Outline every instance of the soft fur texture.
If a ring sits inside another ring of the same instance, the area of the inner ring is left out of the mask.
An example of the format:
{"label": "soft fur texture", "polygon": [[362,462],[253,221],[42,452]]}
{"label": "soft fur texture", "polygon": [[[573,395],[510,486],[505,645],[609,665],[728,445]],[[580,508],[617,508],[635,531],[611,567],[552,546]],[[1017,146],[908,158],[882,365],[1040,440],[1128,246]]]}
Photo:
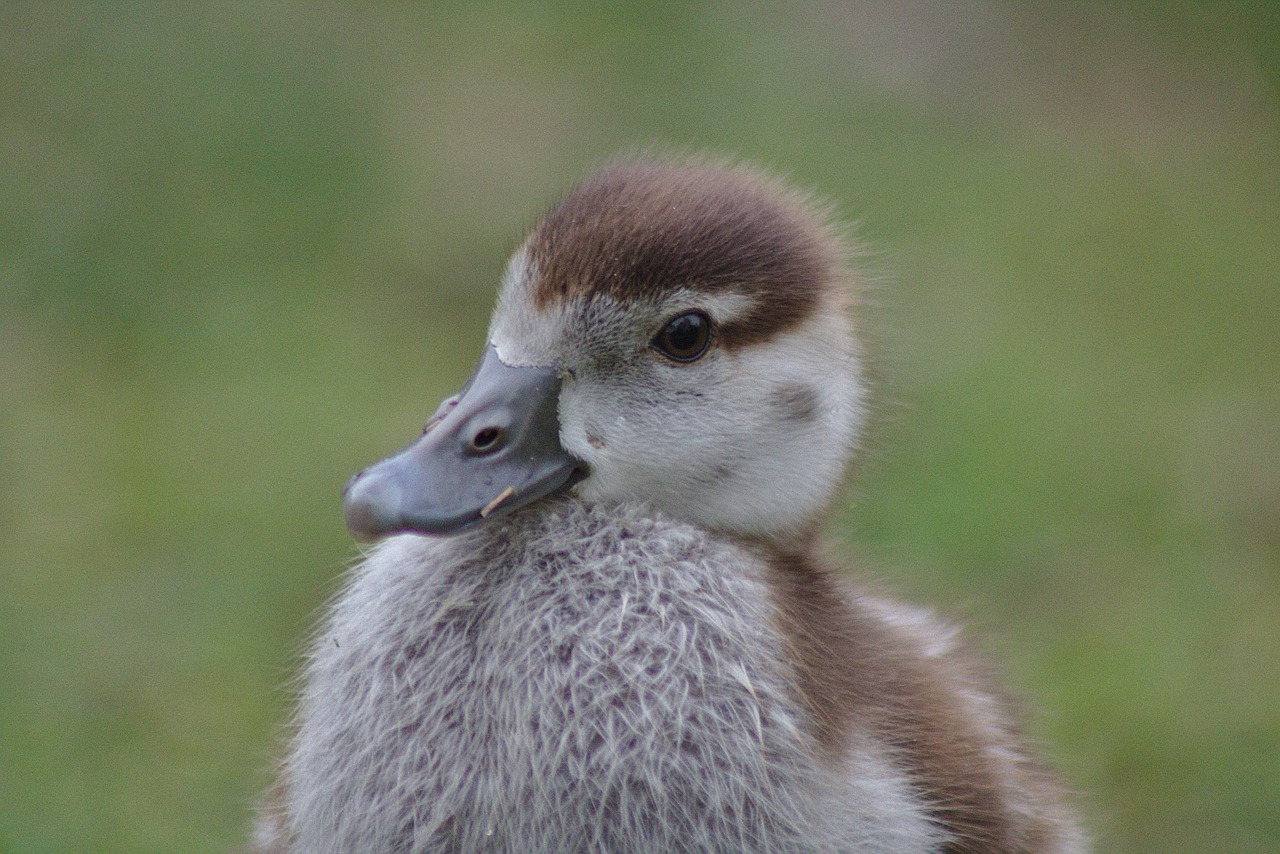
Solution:
{"label": "soft fur texture", "polygon": [[[785,592],[769,576],[778,571],[752,551],[638,505],[591,505],[571,499],[545,501],[491,526],[448,539],[398,536],[375,548],[353,578],[315,642],[294,745],[279,794],[282,809],[260,827],[260,851],[747,851],[874,852],[1083,850],[1082,842],[1040,771],[1022,754],[997,701],[976,683],[948,628],[919,610],[841,588],[841,604],[857,627],[864,657],[923,665],[957,731],[953,752],[972,739],[978,755],[929,760],[908,736],[933,712],[879,691],[903,675],[898,671],[869,672],[863,719],[841,732],[839,750],[828,744],[795,669],[805,655],[787,647]],[[928,798],[929,774],[958,761],[976,763],[951,799],[992,787],[997,803],[968,806]]]}
{"label": "soft fur texture", "polygon": [[293,830],[301,851],[914,851],[928,850],[941,836],[912,795],[907,776],[890,761],[888,747],[868,736],[836,767],[817,762],[804,711],[776,630],[762,562],[740,548],[637,506],[614,507],[559,500],[531,508],[497,526],[449,539],[398,537],[379,547],[356,575],[315,645],[296,748],[288,766]]}
{"label": "soft fur texture", "polygon": [[[561,377],[557,401],[560,445],[588,470],[570,494],[548,498],[449,538],[398,535],[377,546],[357,569],[314,643],[292,744],[258,831],[257,849],[268,852],[585,852],[589,851],[1072,852],[1086,847],[1052,780],[1033,762],[983,673],[959,650],[955,632],[925,612],[850,588],[819,556],[815,533],[857,439],[865,407],[844,257],[820,210],[761,174],[709,163],[639,163],[611,166],[570,193],[511,259],[490,330],[490,343],[506,365],[553,366]],[[688,362],[666,358],[652,343],[666,323],[692,310],[710,319],[713,336],[703,356]]]}

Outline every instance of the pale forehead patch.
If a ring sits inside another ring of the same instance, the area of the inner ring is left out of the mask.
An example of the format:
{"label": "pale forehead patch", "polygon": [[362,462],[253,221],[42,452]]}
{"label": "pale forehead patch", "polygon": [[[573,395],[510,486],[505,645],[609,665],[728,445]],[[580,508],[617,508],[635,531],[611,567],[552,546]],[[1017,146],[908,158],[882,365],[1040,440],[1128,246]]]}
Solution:
{"label": "pale forehead patch", "polygon": [[518,250],[508,262],[500,289],[497,305],[491,319],[489,331],[489,343],[494,346],[501,361],[512,367],[556,365],[558,351],[571,317],[568,305],[558,304],[541,310],[534,305],[529,280],[533,274],[529,267],[527,246]]}

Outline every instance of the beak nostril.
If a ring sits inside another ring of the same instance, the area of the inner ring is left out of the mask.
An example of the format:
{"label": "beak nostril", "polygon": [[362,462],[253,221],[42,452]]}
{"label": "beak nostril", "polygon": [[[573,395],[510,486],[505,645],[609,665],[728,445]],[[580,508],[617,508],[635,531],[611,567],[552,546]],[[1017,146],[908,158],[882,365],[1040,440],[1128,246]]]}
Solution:
{"label": "beak nostril", "polygon": [[495,450],[500,446],[503,433],[501,429],[497,427],[486,427],[476,432],[471,441],[471,445],[472,449],[478,452],[486,452]]}

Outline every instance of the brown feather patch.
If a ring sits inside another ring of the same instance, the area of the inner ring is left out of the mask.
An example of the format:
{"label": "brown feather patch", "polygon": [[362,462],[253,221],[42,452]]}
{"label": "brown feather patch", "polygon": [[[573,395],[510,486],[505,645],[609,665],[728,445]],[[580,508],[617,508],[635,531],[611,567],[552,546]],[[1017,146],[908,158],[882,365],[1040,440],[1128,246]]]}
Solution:
{"label": "brown feather patch", "polygon": [[[965,702],[963,692],[978,681],[974,666],[953,652],[932,658],[875,612],[860,606],[838,577],[812,554],[782,550],[766,546],[771,572],[769,579],[781,632],[797,673],[800,693],[812,716],[813,737],[821,750],[834,760],[848,750],[853,732],[867,732],[891,748],[898,764],[906,770],[934,819],[950,836],[946,852],[1003,852],[1053,850],[1058,831],[1053,822],[1057,792],[1051,780],[1028,760],[1008,730],[997,703],[994,720]],[[1010,792],[1052,815],[1020,815],[1010,808]]]}
{"label": "brown feather patch", "polygon": [[609,166],[576,186],[540,223],[528,242],[530,268],[536,277],[533,298],[538,309],[560,300],[604,294],[616,299],[655,299],[676,288],[745,295],[755,302],[744,316],[716,330],[721,345],[731,348],[767,339],[804,319],[830,289],[844,290],[845,266],[840,245],[826,224],[824,212],[797,193],[783,188],[778,182],[748,170],[705,163],[626,162]]}

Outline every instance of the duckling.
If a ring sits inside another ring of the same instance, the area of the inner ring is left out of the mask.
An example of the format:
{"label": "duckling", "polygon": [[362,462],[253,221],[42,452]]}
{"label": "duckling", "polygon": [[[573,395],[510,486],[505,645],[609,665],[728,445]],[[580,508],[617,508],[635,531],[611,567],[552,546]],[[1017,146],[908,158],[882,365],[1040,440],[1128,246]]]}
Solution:
{"label": "duckling", "polygon": [[615,162],[579,184],[545,216],[508,263],[480,363],[459,394],[444,401],[416,442],[352,478],[344,492],[345,523],[372,546],[335,602],[312,647],[290,747],[257,832],[257,850],[273,852],[452,851],[1070,852],[1087,845],[1055,782],[1023,745],[1004,704],[947,626],[929,613],[854,587],[825,556],[817,530],[856,445],[866,410],[847,254],[824,207],[755,168],[708,161],[637,159]]}

